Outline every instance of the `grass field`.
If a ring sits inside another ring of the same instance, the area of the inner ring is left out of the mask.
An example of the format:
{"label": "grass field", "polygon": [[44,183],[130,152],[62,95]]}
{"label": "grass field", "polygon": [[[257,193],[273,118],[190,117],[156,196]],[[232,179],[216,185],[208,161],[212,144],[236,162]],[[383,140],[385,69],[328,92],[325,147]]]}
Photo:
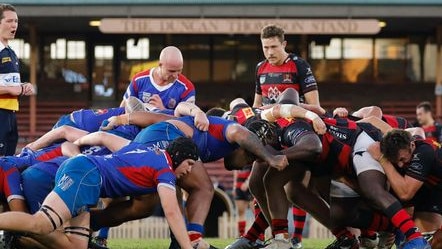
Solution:
{"label": "grass field", "polygon": [[[115,239],[109,241],[108,246],[113,249],[167,249],[169,244],[169,240],[159,239],[140,240],[130,239]],[[303,242],[304,249],[317,249],[324,248],[333,241],[329,239],[304,239]],[[232,239],[216,239],[208,238],[207,241],[216,247],[222,249],[233,241]]]}

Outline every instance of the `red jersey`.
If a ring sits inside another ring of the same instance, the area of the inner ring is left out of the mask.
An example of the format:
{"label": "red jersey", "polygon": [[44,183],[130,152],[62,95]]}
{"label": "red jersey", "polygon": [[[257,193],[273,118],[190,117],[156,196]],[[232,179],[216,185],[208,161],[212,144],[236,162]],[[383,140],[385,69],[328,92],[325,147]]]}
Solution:
{"label": "red jersey", "polygon": [[263,104],[270,104],[275,103],[279,95],[287,88],[293,88],[299,93],[301,102],[305,93],[318,89],[316,80],[312,72],[310,65],[303,59],[293,54],[290,53],[282,65],[271,65],[267,60],[260,62],[257,66],[256,73],[255,90],[256,94],[262,95]]}

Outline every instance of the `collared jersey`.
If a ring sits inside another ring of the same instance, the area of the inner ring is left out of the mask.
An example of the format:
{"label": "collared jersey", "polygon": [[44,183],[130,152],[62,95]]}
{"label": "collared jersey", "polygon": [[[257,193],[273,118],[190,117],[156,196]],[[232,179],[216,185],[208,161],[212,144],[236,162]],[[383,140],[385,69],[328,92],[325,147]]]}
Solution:
{"label": "collared jersey", "polygon": [[[21,83],[19,67],[19,60],[17,56],[13,50],[9,46],[5,47],[1,42],[0,44],[0,59],[1,57],[0,66],[0,86],[15,86]],[[0,95],[0,109],[4,109],[16,111],[19,109],[18,97],[8,94]]]}
{"label": "collared jersey", "polygon": [[146,145],[135,143],[131,143],[120,150],[110,155],[102,156],[87,156],[97,167],[102,178],[102,184],[100,192],[100,197],[118,197],[130,195],[142,195],[156,192],[158,186],[162,185],[170,188],[175,189],[176,177],[171,167],[172,164],[170,156],[162,151],[149,149]]}
{"label": "collared jersey", "polygon": [[128,97],[133,96],[141,100],[145,103],[148,103],[152,95],[157,94],[161,97],[164,107],[169,110],[168,114],[172,114],[178,103],[185,101],[195,103],[195,89],[193,83],[189,80],[182,74],[179,74],[178,79],[174,82],[165,86],[160,86],[155,83],[153,79],[153,73],[156,68],[143,71],[135,75],[129,85],[124,95],[125,101]]}
{"label": "collared jersey", "polygon": [[318,89],[316,80],[312,72],[310,65],[303,59],[293,54],[290,53],[282,65],[271,65],[266,59],[258,64],[256,69],[255,90],[256,94],[262,95],[263,105],[276,103],[278,97],[286,88],[294,88],[299,94],[301,102],[305,93]]}

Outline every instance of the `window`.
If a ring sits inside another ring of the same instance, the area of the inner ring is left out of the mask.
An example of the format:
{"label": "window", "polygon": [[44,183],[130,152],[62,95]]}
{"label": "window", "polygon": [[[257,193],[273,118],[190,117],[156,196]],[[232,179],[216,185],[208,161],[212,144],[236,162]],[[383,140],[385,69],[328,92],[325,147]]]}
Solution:
{"label": "window", "polygon": [[147,38],[138,38],[134,39],[128,39],[126,43],[126,48],[127,46],[126,53],[126,58],[129,59],[149,59],[150,55],[150,40]]}
{"label": "window", "polygon": [[347,39],[343,39],[343,58],[346,59],[372,59],[372,48],[373,46],[372,39],[361,39],[345,38]]}
{"label": "window", "polygon": [[114,54],[113,53],[113,46],[108,45],[106,46],[95,46],[94,52],[95,58],[96,59],[113,59]]}
{"label": "window", "polygon": [[51,43],[50,46],[50,55],[51,59],[85,59],[86,57],[86,46],[84,41],[66,41],[66,39],[57,39],[55,43]]}
{"label": "window", "polygon": [[28,60],[30,57],[30,44],[25,42],[23,39],[14,39],[9,42],[9,46],[13,48],[19,59],[23,59]]}

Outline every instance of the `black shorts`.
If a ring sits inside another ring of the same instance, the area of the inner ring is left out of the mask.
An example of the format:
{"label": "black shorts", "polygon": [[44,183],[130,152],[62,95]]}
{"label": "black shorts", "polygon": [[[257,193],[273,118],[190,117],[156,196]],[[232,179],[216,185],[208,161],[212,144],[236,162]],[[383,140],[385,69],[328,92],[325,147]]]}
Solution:
{"label": "black shorts", "polygon": [[250,190],[244,191],[243,191],[240,189],[239,188],[235,188],[235,200],[251,201],[253,198],[253,197],[249,191]]}
{"label": "black shorts", "polygon": [[428,212],[437,213],[442,215],[442,190],[438,188],[434,187],[430,187],[425,185],[423,185],[415,195],[413,199],[412,198],[412,203],[414,206],[414,211],[417,212]]}
{"label": "black shorts", "polygon": [[298,142],[303,136],[311,134],[316,135],[316,134],[311,125],[306,121],[302,119],[296,119],[295,122],[284,128],[281,140],[282,145],[289,147],[292,146]]}
{"label": "black shorts", "polygon": [[16,115],[14,111],[4,109],[0,109],[0,145],[1,143],[0,150],[0,156],[13,156],[15,153],[18,140],[18,135]]}

